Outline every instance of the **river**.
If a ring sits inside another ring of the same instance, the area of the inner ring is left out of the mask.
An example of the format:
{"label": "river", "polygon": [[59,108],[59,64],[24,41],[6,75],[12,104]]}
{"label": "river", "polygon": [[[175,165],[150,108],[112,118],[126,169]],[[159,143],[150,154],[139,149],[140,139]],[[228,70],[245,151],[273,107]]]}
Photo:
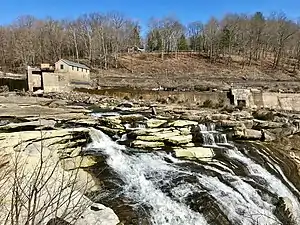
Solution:
{"label": "river", "polygon": [[[250,149],[247,145],[236,144],[232,142],[228,143],[226,135],[216,130],[213,125],[200,125],[205,147],[212,147],[216,153],[216,157],[208,162],[180,160],[165,152],[143,152],[136,149],[131,149],[119,144],[97,129],[91,129],[92,143],[86,148],[105,160],[98,167],[99,179],[103,179],[103,183],[109,185],[98,193],[98,200],[113,208],[120,218],[126,224],[180,225],[204,225],[208,224],[215,225],[259,225],[296,224],[300,224],[300,213],[299,192],[284,175],[280,168],[265,151],[258,148],[254,149],[259,159],[250,154],[253,149],[253,145]],[[135,216],[120,216],[122,210],[133,211]],[[280,201],[284,201],[290,214],[281,210]]]}

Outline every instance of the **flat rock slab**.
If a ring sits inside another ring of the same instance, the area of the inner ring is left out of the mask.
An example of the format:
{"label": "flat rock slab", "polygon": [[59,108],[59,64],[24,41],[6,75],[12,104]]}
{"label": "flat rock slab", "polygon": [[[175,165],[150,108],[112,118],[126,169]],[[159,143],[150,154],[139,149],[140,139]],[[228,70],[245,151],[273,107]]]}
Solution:
{"label": "flat rock slab", "polygon": [[49,127],[54,128],[56,121],[52,120],[38,119],[40,120],[26,122],[18,123],[11,123],[1,126],[0,125],[0,130],[18,129],[29,127]]}
{"label": "flat rock slab", "polygon": [[131,143],[132,145],[132,147],[137,148],[146,149],[151,148],[155,148],[164,147],[164,142],[147,141],[140,140],[136,140]]}
{"label": "flat rock slab", "polygon": [[215,155],[213,149],[209,148],[199,147],[191,147],[189,148],[184,149],[182,148],[178,148],[174,149],[175,157],[179,158],[194,159],[198,159],[204,161],[210,161]]}
{"label": "flat rock slab", "polygon": [[189,126],[196,125],[199,123],[195,121],[183,120],[175,120],[177,121],[170,122],[168,125],[168,126],[173,127],[184,127]]}

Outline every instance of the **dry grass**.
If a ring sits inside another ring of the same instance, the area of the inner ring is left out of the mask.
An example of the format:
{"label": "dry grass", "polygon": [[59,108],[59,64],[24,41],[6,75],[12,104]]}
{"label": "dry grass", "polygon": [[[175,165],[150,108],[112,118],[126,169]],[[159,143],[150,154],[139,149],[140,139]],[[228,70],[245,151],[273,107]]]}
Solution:
{"label": "dry grass", "polygon": [[166,54],[163,61],[158,53],[138,53],[136,54],[124,54],[119,56],[119,68],[107,70],[99,70],[94,73],[94,77],[99,79],[100,85],[111,86],[122,86],[148,88],[163,86],[163,87],[190,88],[196,85],[203,85],[211,87],[229,85],[233,82],[242,81],[277,81],[281,80],[288,81],[294,81],[300,79],[300,71],[290,72],[291,68],[286,64],[279,70],[272,69],[272,59],[270,55],[263,61],[255,61],[250,65],[244,62],[242,56],[232,56],[230,62],[226,56],[218,59],[213,64],[208,60],[206,56],[193,53]]}

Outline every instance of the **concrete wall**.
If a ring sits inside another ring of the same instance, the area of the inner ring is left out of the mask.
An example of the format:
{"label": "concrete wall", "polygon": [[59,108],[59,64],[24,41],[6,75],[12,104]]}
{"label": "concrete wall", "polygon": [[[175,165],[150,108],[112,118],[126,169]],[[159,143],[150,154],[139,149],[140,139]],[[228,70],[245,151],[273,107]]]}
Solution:
{"label": "concrete wall", "polygon": [[42,89],[42,85],[41,72],[39,69],[28,67],[27,71],[27,75],[28,89],[29,91],[33,91],[37,89]]}
{"label": "concrete wall", "polygon": [[300,94],[298,93],[278,93],[264,92],[266,93],[262,93],[263,102],[263,106],[264,108],[277,109],[291,111],[300,111]]}
{"label": "concrete wall", "polygon": [[50,92],[61,92],[70,91],[71,89],[71,87],[69,85],[69,76],[65,74],[61,73],[45,73],[45,72],[41,75],[43,76],[44,90],[45,93]]}
{"label": "concrete wall", "polygon": [[246,107],[252,107],[250,106],[254,105],[254,101],[252,93],[250,89],[232,89],[231,93],[234,97],[234,105],[238,106],[239,105],[238,102],[241,101],[245,101]]}
{"label": "concrete wall", "polygon": [[268,92],[264,92],[254,89],[232,89],[231,92],[234,101],[234,105],[238,105],[238,100],[245,100],[246,102],[246,107],[249,108],[264,108],[281,110],[292,111],[300,111],[300,94],[298,93],[282,93]]}

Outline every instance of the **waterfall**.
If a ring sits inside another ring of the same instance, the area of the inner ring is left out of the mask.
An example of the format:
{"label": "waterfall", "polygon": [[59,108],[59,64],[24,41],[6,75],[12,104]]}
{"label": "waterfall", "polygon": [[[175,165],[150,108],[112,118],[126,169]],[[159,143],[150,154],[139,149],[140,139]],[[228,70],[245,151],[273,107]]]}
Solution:
{"label": "waterfall", "polygon": [[[201,163],[176,159],[164,152],[141,153],[135,152],[131,152],[124,146],[119,145],[111,140],[108,136],[97,130],[91,128],[91,135],[93,142],[87,147],[97,151],[105,156],[106,162],[109,167],[114,170],[122,181],[122,194],[127,199],[131,199],[134,203],[135,207],[142,208],[147,211],[151,224],[158,225],[197,225],[216,224],[213,222],[208,222],[207,215],[200,210],[194,210],[202,206],[191,207],[191,200],[195,199],[194,194],[202,195],[204,193],[214,200],[213,204],[218,206],[221,213],[225,215],[232,225],[251,225],[255,224],[266,225],[275,225],[282,224],[274,213],[276,207],[272,199],[274,196],[281,197],[286,197],[291,200],[293,208],[293,215],[298,224],[300,224],[300,205],[298,200],[289,189],[282,183],[280,179],[270,173],[263,167],[239,152],[238,148],[230,149],[225,149],[224,153],[231,161],[231,166],[222,161],[218,161],[203,165]],[[208,135],[211,134],[211,139],[216,140],[213,144],[223,143],[227,143],[226,136],[222,135],[218,135],[213,126],[204,126],[203,124],[201,131]],[[240,169],[241,164],[248,169],[249,176],[236,175]],[[263,179],[264,186],[262,190],[257,188]],[[212,210],[213,207],[209,206],[208,210]],[[219,214],[215,215],[216,219]],[[258,181],[255,177],[259,177]]]}
{"label": "waterfall", "polygon": [[181,225],[186,224],[205,225],[207,224],[202,215],[189,209],[186,205],[177,202],[173,200],[155,186],[154,182],[146,178],[146,174],[154,170],[163,176],[166,173],[171,173],[176,171],[176,168],[170,166],[158,156],[143,154],[139,156],[130,156],[124,153],[123,154],[124,147],[116,144],[107,136],[101,132],[94,129],[92,129],[91,135],[94,142],[88,147],[90,148],[102,150],[102,153],[108,156],[107,162],[109,166],[115,170],[125,183],[124,192],[128,197],[139,203],[148,204],[153,210],[150,212],[152,224],[159,225]]}
{"label": "waterfall", "polygon": [[203,141],[203,145],[208,146],[218,147],[218,144],[228,144],[226,134],[223,134],[217,131],[216,132],[215,125],[216,124],[210,123],[206,124],[199,124],[200,132],[200,133],[202,136]]}

